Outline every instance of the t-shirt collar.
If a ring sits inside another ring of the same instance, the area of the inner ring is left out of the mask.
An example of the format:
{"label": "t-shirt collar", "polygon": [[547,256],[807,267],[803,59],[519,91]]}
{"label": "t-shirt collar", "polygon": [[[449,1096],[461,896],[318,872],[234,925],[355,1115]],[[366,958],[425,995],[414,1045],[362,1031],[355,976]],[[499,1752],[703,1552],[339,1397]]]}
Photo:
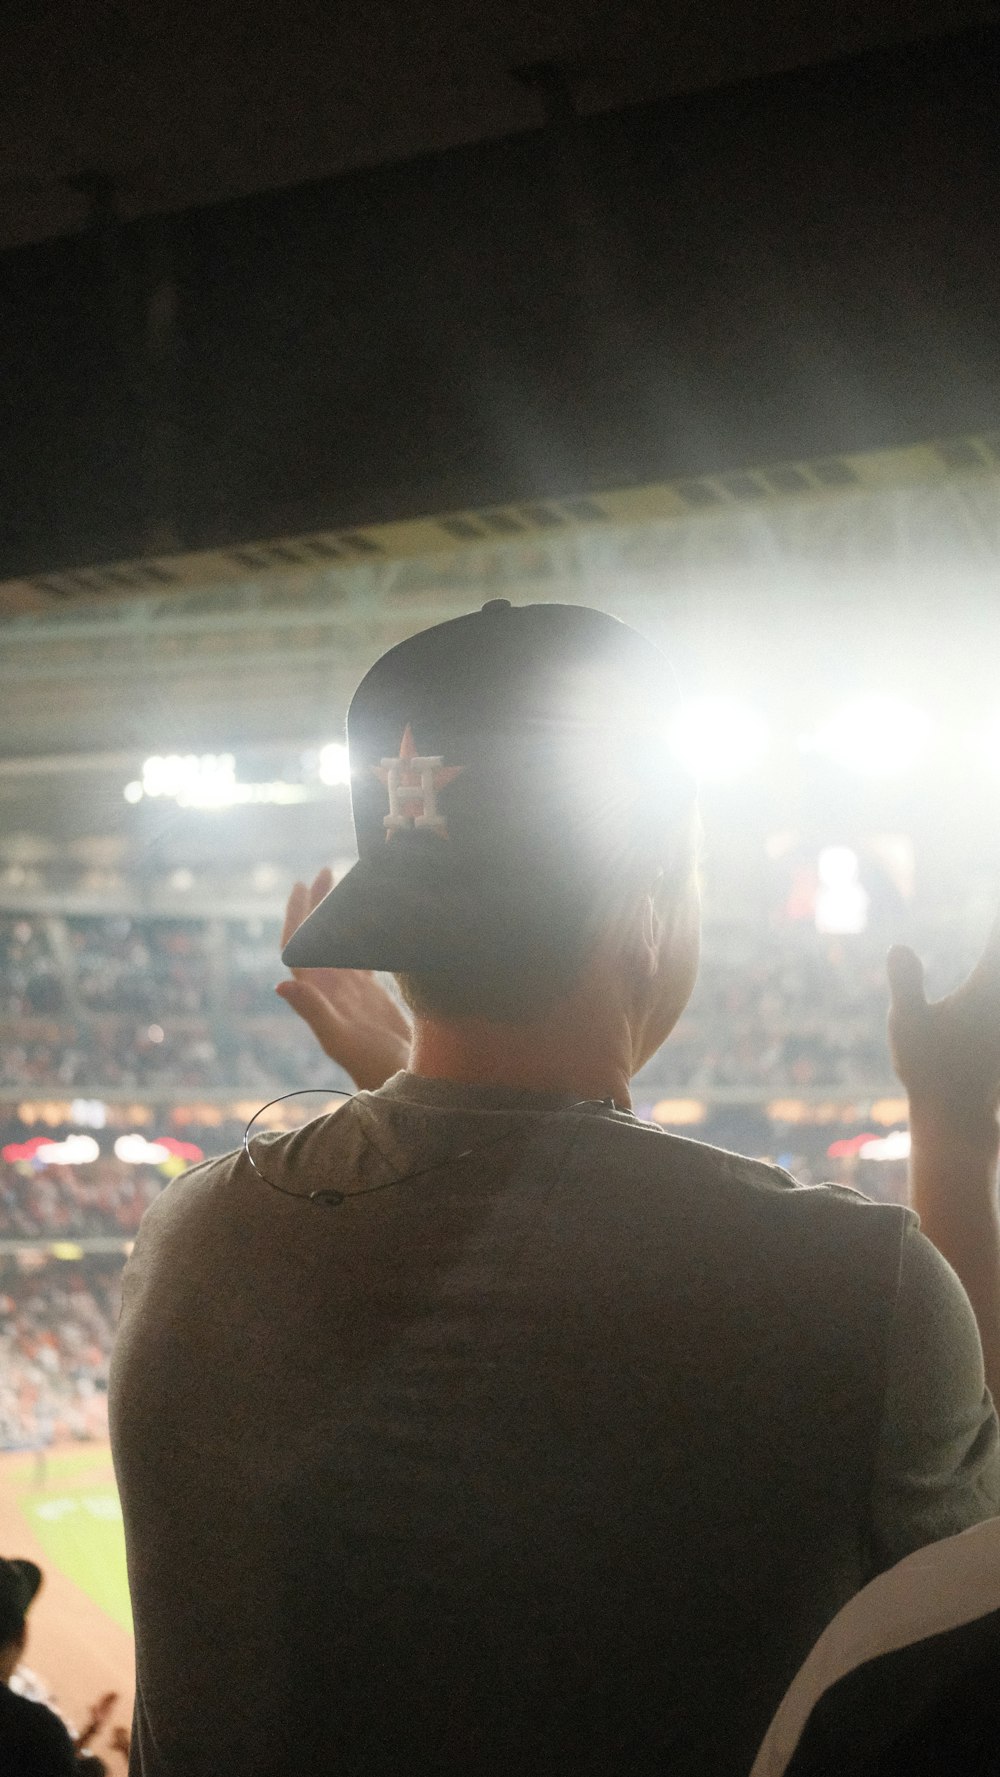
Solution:
{"label": "t-shirt collar", "polygon": [[[571,1091],[555,1092],[483,1083],[470,1083],[428,1077],[401,1070],[370,1096],[375,1100],[401,1101],[430,1108],[472,1111],[559,1111],[581,1106],[581,1102]],[[629,1112],[609,1101],[586,1101],[586,1108],[613,1114],[632,1116]]]}

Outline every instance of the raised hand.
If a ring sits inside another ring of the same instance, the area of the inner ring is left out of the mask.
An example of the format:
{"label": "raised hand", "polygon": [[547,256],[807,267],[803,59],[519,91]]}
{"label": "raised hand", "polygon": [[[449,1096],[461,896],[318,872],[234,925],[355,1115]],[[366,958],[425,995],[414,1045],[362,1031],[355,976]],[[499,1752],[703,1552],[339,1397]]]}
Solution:
{"label": "raised hand", "polygon": [[127,1730],[121,1725],[116,1725],[112,1731],[109,1741],[109,1745],[111,1750],[121,1753],[127,1762],[130,1756],[130,1736]]}
{"label": "raised hand", "polygon": [[78,1752],[82,1752],[90,1742],[103,1724],[112,1709],[118,1700],[118,1693],[110,1692],[103,1695],[93,1707],[88,1722],[73,1744]]}
{"label": "raised hand", "polygon": [[995,1126],[1000,1102],[1000,917],[998,913],[979,961],[965,982],[939,1001],[929,1003],[925,994],[923,964],[909,947],[895,946],[887,957],[890,992],[889,1037],[893,1063],[911,1101],[911,1114],[931,1117],[959,1135],[974,1136]]}
{"label": "raised hand", "polygon": [[[292,979],[281,982],[275,991],[309,1026],[324,1052],[347,1073],[361,1090],[373,1090],[408,1064],[413,1029],[407,1013],[374,973],[368,971],[324,968],[292,970]],[[296,882],[288,899],[281,943],[282,950],[308,915],[333,887],[333,873],[324,867],[310,886]]]}

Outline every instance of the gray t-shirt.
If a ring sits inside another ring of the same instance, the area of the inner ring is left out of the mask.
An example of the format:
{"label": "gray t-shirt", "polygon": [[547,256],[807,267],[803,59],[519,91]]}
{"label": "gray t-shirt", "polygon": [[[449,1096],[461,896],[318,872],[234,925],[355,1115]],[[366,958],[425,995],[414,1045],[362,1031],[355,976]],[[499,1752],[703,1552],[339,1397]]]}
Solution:
{"label": "gray t-shirt", "polygon": [[800,1187],[779,1170],[670,1135],[604,1105],[401,1076],[293,1135],[258,1139],[257,1165],[286,1192],[343,1191],[338,1208],[271,1192],[238,1152],[177,1179],[147,1213],[127,1271],[111,1389],[112,1439],[124,1513],[136,1632],[138,1686],[131,1772],[153,1777],[304,1772],[587,1773],[729,1774],[747,1768],[786,1686],[826,1622],[876,1572],[923,1544],[1000,1510],[1000,1458],[975,1321],[961,1285],[906,1212],[834,1187]]}

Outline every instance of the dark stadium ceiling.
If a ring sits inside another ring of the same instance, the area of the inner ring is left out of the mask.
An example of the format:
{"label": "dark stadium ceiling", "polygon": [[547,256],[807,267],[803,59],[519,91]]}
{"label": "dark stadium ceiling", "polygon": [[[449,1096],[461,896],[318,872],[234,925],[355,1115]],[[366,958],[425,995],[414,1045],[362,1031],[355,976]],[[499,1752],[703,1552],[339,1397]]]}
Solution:
{"label": "dark stadium ceiling", "polygon": [[6,0],[0,12],[0,63],[5,73],[0,134],[0,248],[81,230],[97,190],[104,190],[122,218],[178,209],[333,176],[351,167],[378,164],[527,130],[543,120],[542,93],[518,71],[547,65],[558,70],[578,111],[592,113],[798,67],[995,18],[997,8],[962,0],[836,0],[818,8],[793,0],[715,0],[712,6],[632,0],[616,8],[598,0],[539,5],[536,0],[386,0],[347,8],[306,0],[59,0]]}

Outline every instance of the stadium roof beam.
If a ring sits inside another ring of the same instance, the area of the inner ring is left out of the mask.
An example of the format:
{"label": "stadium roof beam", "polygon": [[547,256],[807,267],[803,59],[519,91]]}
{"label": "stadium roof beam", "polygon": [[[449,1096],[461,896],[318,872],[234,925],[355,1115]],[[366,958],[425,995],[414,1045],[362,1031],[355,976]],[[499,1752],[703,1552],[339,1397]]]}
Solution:
{"label": "stadium roof beam", "polygon": [[[334,732],[355,685],[378,654],[408,634],[502,594],[517,603],[553,599],[605,607],[682,652],[727,629],[735,634],[754,612],[758,639],[767,621],[787,614],[789,639],[810,610],[839,613],[838,646],[860,648],[880,609],[893,618],[907,604],[906,642],[921,611],[957,623],[964,611],[978,613],[977,671],[990,647],[980,614],[1000,611],[1000,465],[958,453],[951,468],[937,451],[907,453],[905,465],[871,461],[867,485],[751,499],[746,490],[670,517],[646,489],[622,495],[618,522],[582,518],[515,538],[470,539],[450,552],[293,570],[285,562],[237,573],[226,583],[193,582],[177,593],[77,603],[0,622],[0,684],[3,688],[2,748],[9,758],[129,749],[203,752]],[[247,679],[267,689],[267,697],[246,697]]]}
{"label": "stadium roof beam", "polygon": [[7,680],[54,668],[56,648],[69,660],[71,643],[98,649],[105,665],[108,643],[145,648],[158,640],[252,635],[289,636],[330,629],[356,645],[367,630],[380,646],[386,623],[404,633],[468,607],[479,597],[502,591],[516,602],[554,596],[589,598],[597,587],[613,588],[615,601],[634,605],[729,580],[749,583],[781,575],[794,580],[803,597],[839,576],[907,587],[943,574],[994,590],[1000,573],[1000,458],[930,475],[920,452],[907,452],[907,464],[878,465],[863,484],[822,493],[814,487],[791,496],[712,500],[692,510],[668,512],[654,489],[616,495],[617,520],[585,518],[506,541],[470,539],[446,556],[400,556],[345,568],[302,568],[294,574],[278,559],[252,573],[230,568],[228,581],[193,580],[184,596],[156,594],[110,603],[94,600],[9,617],[2,625],[4,652],[0,673]]}
{"label": "stadium roof beam", "polygon": [[546,499],[370,526],[350,533],[281,537],[245,546],[94,567],[0,583],[0,616],[15,619],[14,634],[34,616],[56,616],[68,634],[73,612],[118,609],[147,612],[237,591],[242,604],[259,602],[262,588],[293,603],[341,601],[356,617],[363,608],[426,591],[437,601],[455,580],[493,586],[532,576],[521,563],[536,563],[544,576],[565,576],[574,558],[600,554],[602,540],[662,528],[690,552],[721,530],[733,555],[780,560],[818,526],[842,556],[848,519],[861,547],[876,541],[883,556],[917,530],[951,539],[964,554],[995,556],[1000,542],[995,496],[1000,480],[1000,434],[846,455],[810,462],[782,463],[589,494],[586,498]]}

